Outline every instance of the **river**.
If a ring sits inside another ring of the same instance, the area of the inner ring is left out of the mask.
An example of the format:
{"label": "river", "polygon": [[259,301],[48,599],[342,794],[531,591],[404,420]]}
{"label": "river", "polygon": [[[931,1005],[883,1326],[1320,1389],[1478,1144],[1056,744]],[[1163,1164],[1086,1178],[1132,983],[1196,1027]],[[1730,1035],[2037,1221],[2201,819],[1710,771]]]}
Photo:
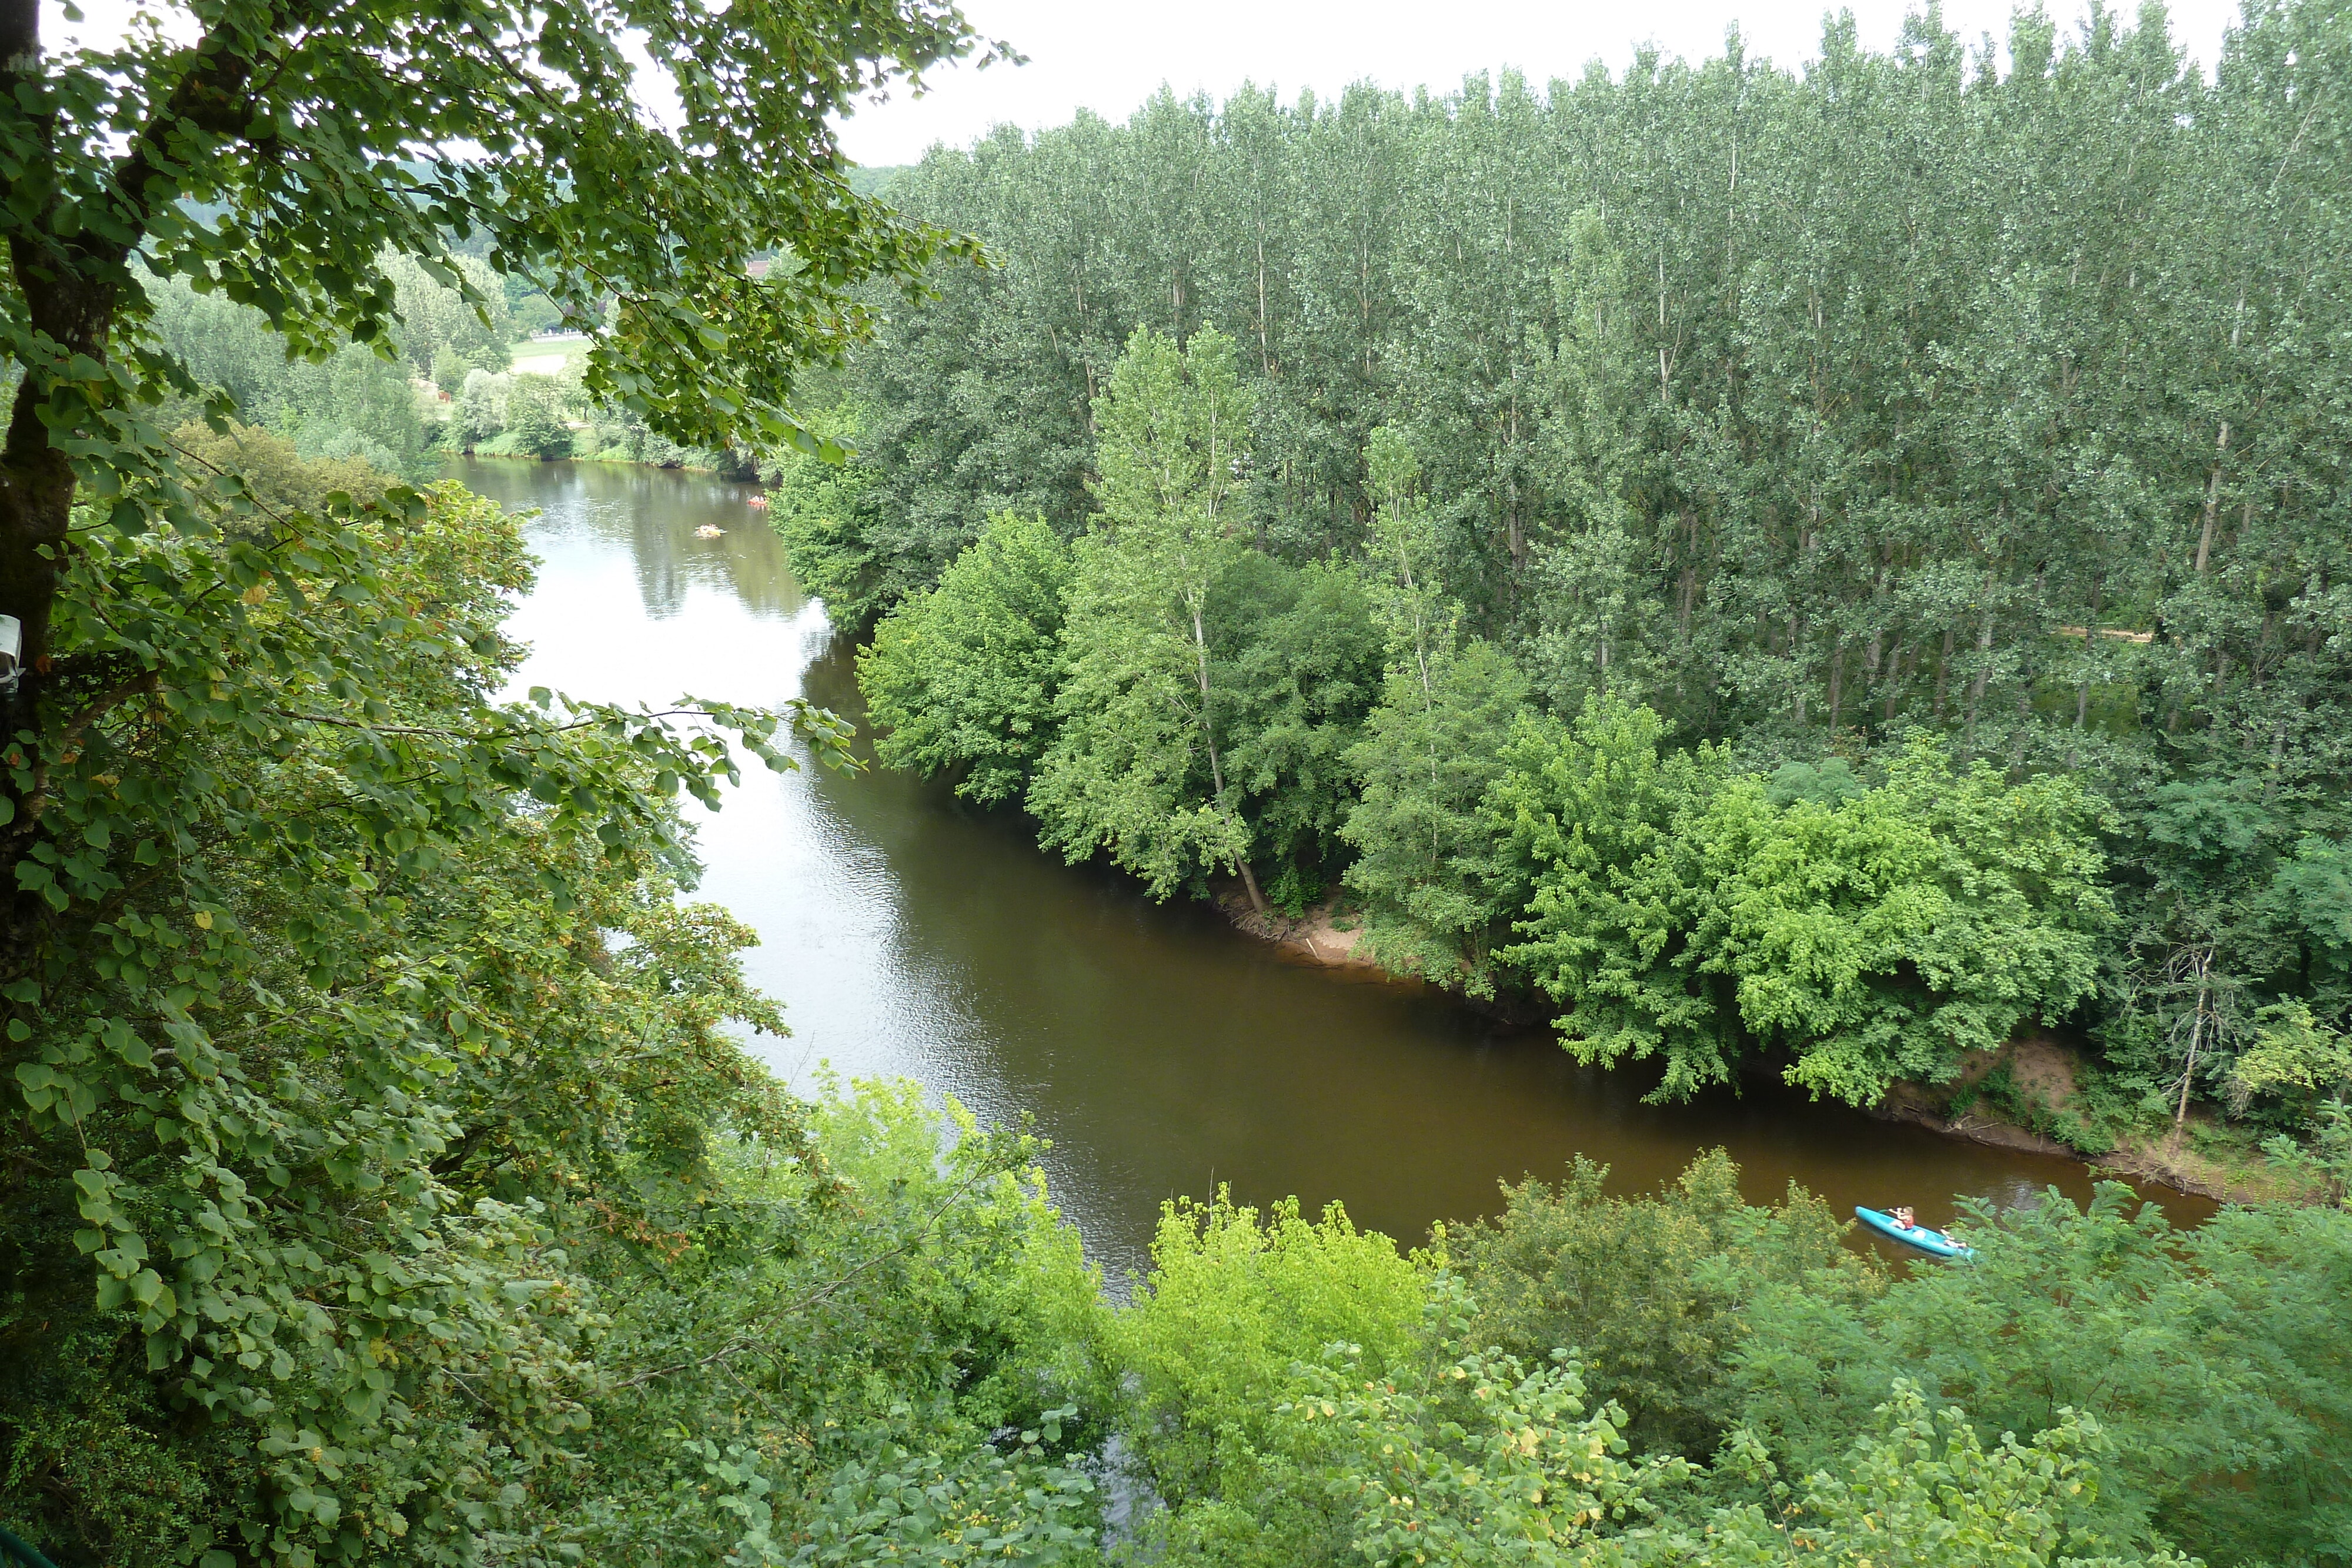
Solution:
{"label": "river", "polygon": [[[2092,1179],[2078,1163],[1971,1145],[1765,1085],[1666,1109],[1640,1103],[1647,1079],[1576,1067],[1545,1030],[1506,1028],[1430,991],[1296,965],[1193,904],[1157,904],[1103,867],[1067,867],[1034,848],[1015,812],[971,810],[944,789],[888,771],[768,773],[754,764],[720,813],[696,813],[705,898],[727,905],[761,934],[746,962],[751,979],[786,1005],[793,1036],[753,1045],[795,1087],[814,1089],[823,1077],[910,1076],[992,1122],[1034,1115],[1052,1193],[1115,1282],[1142,1263],[1161,1201],[1229,1184],[1238,1201],[1341,1199],[1357,1223],[1418,1243],[1433,1221],[1495,1212],[1498,1180],[1555,1176],[1579,1152],[1611,1166],[1615,1188],[1649,1190],[1718,1144],[1741,1163],[1750,1200],[1774,1200],[1796,1179],[1840,1207],[1911,1202],[1929,1224],[1949,1217],[1955,1194],[2018,1203],[2053,1185],[2080,1200]],[[509,626],[531,649],[518,680],[588,698],[661,704],[684,693],[755,704],[803,695],[854,717],[860,713],[851,658],[792,577],[750,487],[685,473],[612,465],[467,460],[453,472],[478,493],[542,514],[526,530],[541,570]],[[2210,1213],[2211,1205],[2148,1188],[2182,1220]]]}

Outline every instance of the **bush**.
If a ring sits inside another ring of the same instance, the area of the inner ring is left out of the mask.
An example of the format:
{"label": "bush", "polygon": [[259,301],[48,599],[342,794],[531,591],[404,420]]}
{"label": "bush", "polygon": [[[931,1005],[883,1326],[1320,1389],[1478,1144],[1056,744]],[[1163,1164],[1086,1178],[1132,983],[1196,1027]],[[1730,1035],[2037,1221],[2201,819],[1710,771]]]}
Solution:
{"label": "bush", "polygon": [[1824,1299],[1860,1302],[1883,1287],[1876,1270],[1840,1244],[1845,1226],[1822,1201],[1793,1184],[1779,1207],[1750,1207],[1740,1197],[1738,1166],[1720,1149],[1702,1156],[1654,1197],[1616,1198],[1604,1194],[1607,1168],[1578,1156],[1564,1182],[1507,1186],[1505,1212],[1449,1232],[1446,1248],[1478,1306],[1469,1339],[1540,1364],[1556,1347],[1575,1353],[1593,1402],[1615,1401],[1625,1412],[1624,1431],[1638,1448],[1702,1458],[1711,1453],[1737,1416],[1737,1393],[1727,1380],[1733,1353],[1748,1334],[1747,1306],[1761,1290],[1790,1286]]}
{"label": "bush", "polygon": [[1334,1344],[1354,1345],[1370,1376],[1402,1366],[1415,1352],[1431,1264],[1402,1256],[1387,1237],[1357,1230],[1336,1203],[1310,1221],[1289,1198],[1264,1212],[1234,1205],[1222,1187],[1211,1204],[1184,1200],[1166,1207],[1151,1249],[1153,1272],[1110,1331],[1114,1354],[1135,1380],[1129,1436],[1160,1495],[1177,1504],[1205,1497],[1247,1498],[1258,1481],[1252,1457],[1268,1446],[1275,1405],[1301,1386],[1301,1371]]}

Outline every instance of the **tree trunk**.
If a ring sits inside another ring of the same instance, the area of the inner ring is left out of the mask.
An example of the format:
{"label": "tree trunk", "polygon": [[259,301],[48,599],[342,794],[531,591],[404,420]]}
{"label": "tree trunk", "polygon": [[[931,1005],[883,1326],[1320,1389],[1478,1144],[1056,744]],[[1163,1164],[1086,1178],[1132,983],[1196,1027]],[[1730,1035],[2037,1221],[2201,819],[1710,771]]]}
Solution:
{"label": "tree trunk", "polygon": [[[248,56],[210,34],[197,45],[194,64],[116,160],[106,212],[61,211],[54,194],[40,211],[20,213],[9,243],[9,258],[27,328],[53,342],[61,360],[78,354],[104,366],[126,264],[148,228],[152,185],[171,161],[162,141],[186,123],[227,138],[248,138],[247,89],[253,63]],[[58,574],[66,550],[76,479],[39,415],[50,392],[47,377],[28,372],[18,385],[0,462],[0,612],[20,622],[23,677],[5,713],[7,731],[37,727],[36,706],[50,666],[50,622]],[[41,72],[37,6],[29,0],[0,0],[0,91],[12,95]],[[35,130],[45,148],[54,142],[55,124],[42,120]]]}
{"label": "tree trunk", "polygon": [[1988,685],[1994,626],[1994,612],[1988,607],[1977,643],[1978,664],[1970,680],[1965,720],[1965,746],[1972,751],[1975,744],[1979,706]]}
{"label": "tree trunk", "polygon": [[1263,232],[1262,227],[1255,240],[1256,274],[1258,302],[1258,334],[1260,340],[1263,374],[1271,382],[1273,376],[1270,345],[1267,298],[1266,269]]}
{"label": "tree trunk", "polygon": [[[1212,766],[1213,783],[1218,806],[1230,823],[1235,820],[1227,800],[1220,755],[1215,743],[1210,708],[1211,685],[1209,658],[1206,647],[1204,626],[1200,606],[1196,603],[1191,607],[1196,643],[1198,688],[1201,696],[1200,725],[1206,751]],[[1266,905],[1246,855],[1235,853],[1234,863],[1254,911],[1262,916],[1266,913]]]}
{"label": "tree trunk", "polygon": [[1827,728],[1833,738],[1839,727],[1843,701],[1843,676],[1845,653],[1843,635],[1833,640],[1828,695],[1829,714]]}
{"label": "tree trunk", "polygon": [[2231,437],[2231,425],[2225,419],[2220,423],[2215,459],[2210,469],[2200,541],[2195,560],[2195,570],[2200,577],[2205,575],[2216,531],[2218,511],[2219,484]]}
{"label": "tree trunk", "polygon": [[1796,725],[1801,729],[1807,723],[1807,673],[1804,668],[1800,649],[1801,624],[1800,617],[1792,612],[1788,621],[1788,654],[1791,668],[1793,715]]}
{"label": "tree trunk", "polygon": [[2209,1013],[2210,991],[2210,955],[2199,954],[2191,959],[2199,983],[2198,998],[2171,1141],[2171,1156],[2177,1159],[2179,1153],[2195,1072]]}

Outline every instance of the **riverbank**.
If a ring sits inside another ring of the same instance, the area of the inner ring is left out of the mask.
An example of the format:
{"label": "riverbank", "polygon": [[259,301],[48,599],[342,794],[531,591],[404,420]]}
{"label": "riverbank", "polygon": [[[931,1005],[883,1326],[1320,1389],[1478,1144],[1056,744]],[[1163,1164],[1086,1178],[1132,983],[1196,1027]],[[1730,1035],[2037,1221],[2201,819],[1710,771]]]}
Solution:
{"label": "riverbank", "polygon": [[1389,972],[1358,950],[1364,933],[1359,918],[1343,913],[1329,900],[1308,909],[1297,918],[1253,909],[1238,888],[1219,895],[1219,907],[1238,929],[1273,945],[1278,952],[1315,966],[1355,972],[1371,977],[1412,984],[1424,983]]}
{"label": "riverbank", "polygon": [[[2074,1161],[2097,1175],[2152,1185],[2218,1202],[2273,1201],[2294,1198],[2271,1166],[2212,1158],[2193,1146],[2173,1151],[2167,1141],[2131,1137],[2104,1149],[2086,1148],[2093,1140],[2082,1130],[2081,1051],[2057,1036],[2036,1030],[1966,1061],[1953,1082],[1937,1086],[1900,1080],[1878,1103],[1861,1108],[1874,1119],[1915,1126],[1983,1146]],[[1328,901],[1294,916],[1255,911],[1236,884],[1219,892],[1216,904],[1229,923],[1294,961],[1371,980],[1418,987],[1428,982],[1386,970],[1361,951],[1361,916]],[[1526,1009],[1499,1005],[1477,1009],[1517,1020]]]}
{"label": "riverbank", "polygon": [[1869,1113],[1995,1147],[2079,1159],[2095,1174],[2156,1185],[2220,1202],[2294,1201],[2300,1196],[2278,1166],[2258,1154],[2233,1159],[2198,1146],[2211,1140],[2214,1124],[2204,1107],[2192,1109],[2189,1140],[2178,1148],[2170,1137],[2128,1134],[2102,1148],[2085,1129],[2080,1083],[2084,1056],[2075,1044],[2038,1030],[2012,1040],[1999,1051],[1971,1056],[1953,1081],[1941,1086],[1899,1082]]}

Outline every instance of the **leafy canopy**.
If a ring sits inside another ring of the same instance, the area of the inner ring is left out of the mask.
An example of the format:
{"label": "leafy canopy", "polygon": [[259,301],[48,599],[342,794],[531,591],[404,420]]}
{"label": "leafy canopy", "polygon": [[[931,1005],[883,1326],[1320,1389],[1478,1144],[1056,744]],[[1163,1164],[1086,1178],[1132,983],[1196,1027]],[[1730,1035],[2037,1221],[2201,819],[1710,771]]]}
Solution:
{"label": "leafy canopy", "polygon": [[929,773],[958,772],[957,793],[985,803],[1017,796],[1052,735],[1055,698],[1062,673],[1061,629],[1071,568],[1069,550],[1041,517],[1001,514],[947,569],[937,586],[903,602],[876,628],[873,641],[858,653],[859,679],[873,723],[882,731],[876,752],[885,764]]}
{"label": "leafy canopy", "polygon": [[[0,328],[14,411],[0,464],[0,611],[22,623],[26,664],[0,737],[0,996],[1,1173],[10,1439],[34,1444],[6,1484],[92,1553],[157,1562],[455,1560],[542,1524],[516,1511],[576,1461],[604,1323],[584,1258],[617,1237],[654,1246],[712,1185],[711,1135],[763,1138],[799,1156],[794,1113],[724,1030],[780,1026],[726,961],[745,934],[670,903],[691,872],[676,798],[714,804],[746,757],[787,768],[785,715],[711,702],[634,712],[535,693],[527,704],[494,700],[516,658],[498,622],[528,575],[514,522],[459,491],[299,494],[311,474],[242,476],[231,401],[177,354],[157,301],[249,307],[297,358],[374,364],[397,353],[400,287],[419,275],[490,319],[483,275],[451,260],[461,236],[578,318],[604,319],[587,383],[682,443],[818,446],[786,410],[802,367],[836,355],[871,322],[858,287],[911,282],[932,256],[971,248],[851,194],[827,121],[860,96],[975,44],[950,5],[314,6],[205,0],[112,47],[44,54],[30,5],[0,16],[0,225],[10,248]],[[677,123],[657,125],[638,104],[635,47],[676,83]],[[82,1406],[110,1414],[74,1454],[34,1437]],[[184,451],[166,433],[194,402],[230,445]],[[839,727],[797,706],[790,723],[838,760]],[[120,1482],[164,1454],[154,1498]]]}

